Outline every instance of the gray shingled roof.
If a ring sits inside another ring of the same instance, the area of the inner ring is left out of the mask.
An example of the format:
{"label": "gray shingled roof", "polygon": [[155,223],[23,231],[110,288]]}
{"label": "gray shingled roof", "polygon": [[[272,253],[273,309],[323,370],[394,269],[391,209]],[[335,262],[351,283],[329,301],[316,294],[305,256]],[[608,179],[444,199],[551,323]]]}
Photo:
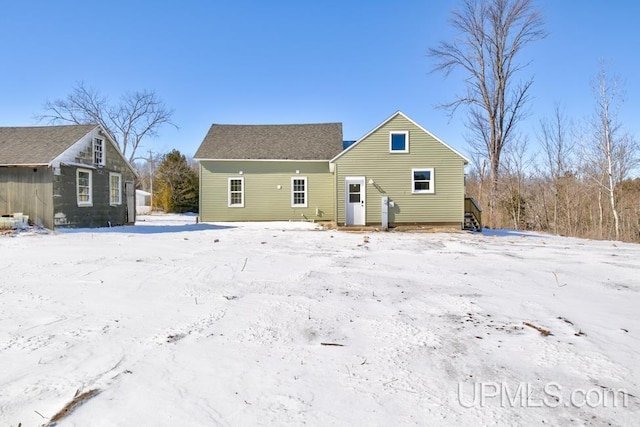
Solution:
{"label": "gray shingled roof", "polygon": [[196,153],[194,158],[201,159],[242,159],[305,160],[328,160],[342,151],[342,123],[328,123],[324,124],[257,125],[235,125],[213,124]]}
{"label": "gray shingled roof", "polygon": [[97,126],[96,124],[82,125],[47,126],[33,127],[0,127],[0,165],[26,165],[47,164],[79,140]]}

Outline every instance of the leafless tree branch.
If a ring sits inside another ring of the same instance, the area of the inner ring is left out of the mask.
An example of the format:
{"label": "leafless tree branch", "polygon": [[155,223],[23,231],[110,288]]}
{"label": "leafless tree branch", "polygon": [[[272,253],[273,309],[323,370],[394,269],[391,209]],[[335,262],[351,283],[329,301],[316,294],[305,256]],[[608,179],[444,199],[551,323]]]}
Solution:
{"label": "leafless tree branch", "polygon": [[173,110],[167,108],[153,91],[148,90],[126,93],[121,97],[119,103],[114,105],[110,104],[108,98],[100,94],[98,90],[87,86],[83,82],[79,82],[65,98],[45,102],[42,114],[36,116],[37,120],[44,121],[50,124],[61,124],[65,123],[80,124],[94,123],[98,124],[110,134],[125,157],[131,162],[134,158],[143,140],[157,136],[159,128],[163,125],[168,124],[178,128],[172,121]]}
{"label": "leafless tree branch", "polygon": [[464,96],[456,96],[454,100],[441,105],[452,114],[460,107],[469,107],[469,116],[467,126],[471,131],[471,145],[476,150],[483,147],[490,166],[491,193],[489,215],[491,220],[497,191],[501,152],[510,141],[515,128],[527,113],[525,108],[533,78],[519,84],[514,78],[526,65],[519,64],[516,59],[523,48],[530,43],[546,36],[541,13],[533,7],[532,0],[464,0],[461,7],[452,12],[451,25],[459,34],[453,41],[440,43],[438,47],[429,49],[428,54],[437,60],[433,70],[443,72],[446,77],[456,70],[463,70],[467,90]]}

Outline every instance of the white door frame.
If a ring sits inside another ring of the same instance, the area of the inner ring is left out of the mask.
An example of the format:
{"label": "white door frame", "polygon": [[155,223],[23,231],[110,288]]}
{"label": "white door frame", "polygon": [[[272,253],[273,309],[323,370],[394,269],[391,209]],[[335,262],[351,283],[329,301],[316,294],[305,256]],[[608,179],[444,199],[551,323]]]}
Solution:
{"label": "white door frame", "polygon": [[[345,183],[344,187],[345,191],[345,225],[366,225],[366,180],[364,176],[355,176],[349,177],[345,177]],[[350,207],[349,186],[351,184],[360,184],[360,193],[361,195],[359,203],[352,203]],[[359,206],[355,205],[359,204]]]}

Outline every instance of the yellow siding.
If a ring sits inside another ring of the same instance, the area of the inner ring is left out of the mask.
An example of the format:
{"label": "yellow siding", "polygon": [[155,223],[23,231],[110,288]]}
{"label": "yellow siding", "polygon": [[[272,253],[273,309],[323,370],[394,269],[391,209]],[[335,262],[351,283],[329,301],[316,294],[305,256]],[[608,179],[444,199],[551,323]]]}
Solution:
{"label": "yellow siding", "polygon": [[[397,115],[336,160],[336,193],[337,221],[342,225],[345,220],[345,203],[344,184],[346,176],[364,176],[366,180],[366,224],[381,223],[381,197],[386,194],[396,205],[389,208],[389,223],[464,223],[464,159],[401,115]],[[412,194],[412,168],[434,168],[435,194]],[[389,153],[389,131],[409,131],[409,153]],[[368,182],[372,179],[374,184]]]}
{"label": "yellow siding", "polygon": [[[274,161],[204,161],[200,162],[201,179],[200,192],[200,219],[205,222],[222,221],[262,221],[285,220],[305,220],[328,221],[333,220],[334,206],[333,196],[334,190],[334,177],[329,171],[328,161],[318,162]],[[291,177],[307,177],[307,207],[291,207]],[[238,178],[244,177],[245,190],[244,197],[244,207],[228,207],[228,178]]]}

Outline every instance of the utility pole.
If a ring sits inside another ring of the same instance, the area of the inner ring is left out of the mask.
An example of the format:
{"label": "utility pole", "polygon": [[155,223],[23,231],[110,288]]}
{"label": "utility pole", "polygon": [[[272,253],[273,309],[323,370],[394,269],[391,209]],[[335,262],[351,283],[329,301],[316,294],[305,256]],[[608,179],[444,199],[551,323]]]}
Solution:
{"label": "utility pole", "polygon": [[148,152],[149,152],[148,164],[150,171],[150,176],[149,174],[150,182],[150,194],[151,192],[150,199],[150,213],[154,212],[153,211],[153,175],[154,171],[152,166],[153,162],[152,152],[149,148]]}
{"label": "utility pole", "polygon": [[150,193],[151,193],[149,201],[150,205],[150,213],[153,212],[153,186],[154,176],[153,178],[154,172],[154,161],[153,154],[152,150],[148,150],[148,157],[137,157],[132,159],[132,161],[141,160],[146,161],[149,171],[149,181]]}

